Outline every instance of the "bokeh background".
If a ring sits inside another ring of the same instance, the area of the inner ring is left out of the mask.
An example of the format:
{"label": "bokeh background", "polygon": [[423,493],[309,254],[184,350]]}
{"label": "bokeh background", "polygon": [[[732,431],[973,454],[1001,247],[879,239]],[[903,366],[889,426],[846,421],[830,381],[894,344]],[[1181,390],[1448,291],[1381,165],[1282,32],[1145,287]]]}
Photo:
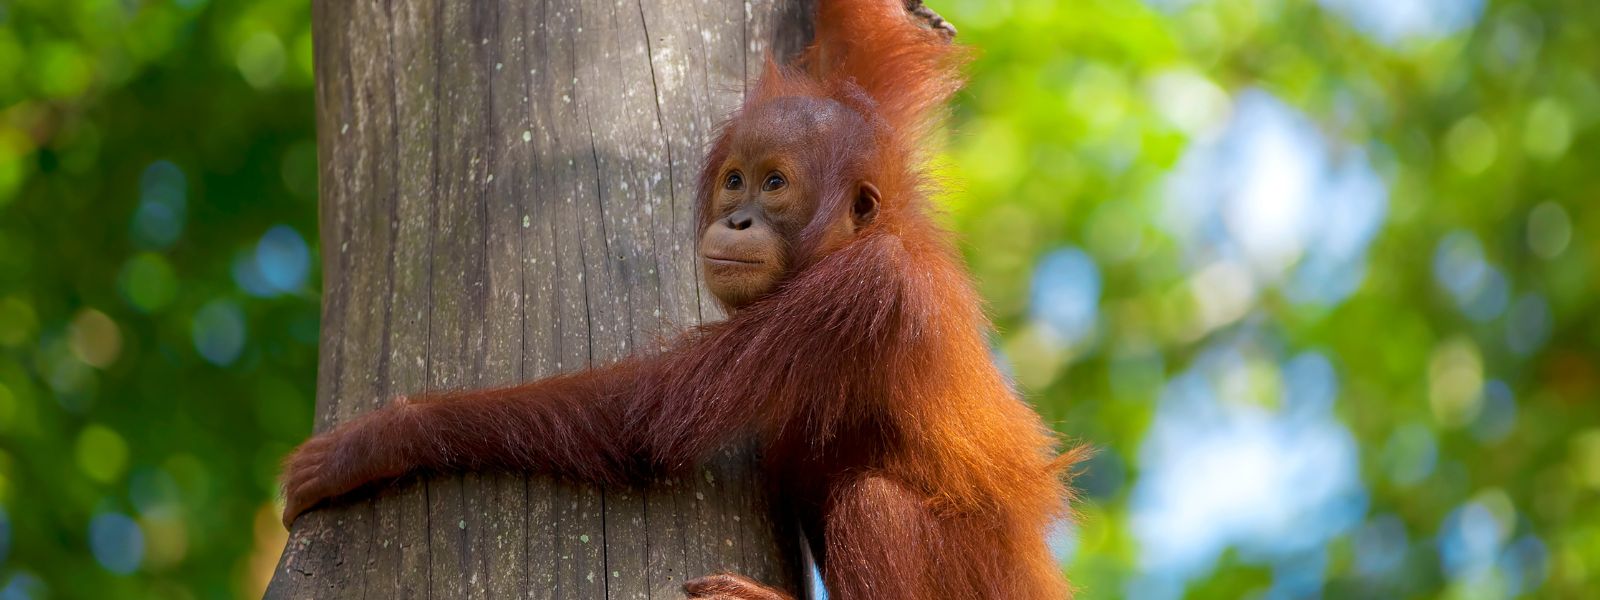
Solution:
{"label": "bokeh background", "polygon": [[[958,106],[941,168],[956,185],[943,201],[998,325],[995,354],[1060,431],[1102,448],[1081,477],[1080,520],[1052,538],[1083,598],[1590,597],[1600,586],[1600,287],[1600,212],[1583,209],[1600,198],[1600,3],[1587,0],[932,0],[982,52]],[[272,506],[277,460],[310,430],[318,323],[315,166],[309,13],[305,0],[0,0],[0,599],[258,597],[285,538]]]}

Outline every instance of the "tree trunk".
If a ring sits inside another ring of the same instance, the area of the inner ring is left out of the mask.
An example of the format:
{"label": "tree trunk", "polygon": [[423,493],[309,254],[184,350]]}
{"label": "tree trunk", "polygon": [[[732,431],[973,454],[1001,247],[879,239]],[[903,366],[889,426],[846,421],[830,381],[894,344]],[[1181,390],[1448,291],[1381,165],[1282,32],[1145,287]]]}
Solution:
{"label": "tree trunk", "polygon": [[[809,40],[810,2],[777,0],[315,0],[314,17],[324,290],[316,427],[322,431],[404,393],[511,383],[602,363],[654,347],[690,325],[720,316],[696,277],[692,212],[696,176],[711,129],[737,102],[768,51],[782,60]],[[792,588],[799,584],[798,544],[777,528],[788,524],[770,514],[748,452],[730,450],[692,476],[640,489],[602,489],[533,476],[469,473],[401,483],[370,499],[314,511],[297,522],[266,595],[270,598],[677,598],[684,579],[729,569]]]}

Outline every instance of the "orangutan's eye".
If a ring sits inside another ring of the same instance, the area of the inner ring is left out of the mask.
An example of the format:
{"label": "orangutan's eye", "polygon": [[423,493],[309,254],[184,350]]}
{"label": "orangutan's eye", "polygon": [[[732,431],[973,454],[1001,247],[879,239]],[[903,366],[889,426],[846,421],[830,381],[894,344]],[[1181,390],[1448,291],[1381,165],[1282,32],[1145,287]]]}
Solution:
{"label": "orangutan's eye", "polygon": [[786,186],[786,181],[781,173],[774,172],[768,175],[763,185],[763,191],[774,191]]}
{"label": "orangutan's eye", "polygon": [[729,190],[738,190],[742,188],[743,184],[742,174],[737,171],[730,171],[726,177],[724,187]]}

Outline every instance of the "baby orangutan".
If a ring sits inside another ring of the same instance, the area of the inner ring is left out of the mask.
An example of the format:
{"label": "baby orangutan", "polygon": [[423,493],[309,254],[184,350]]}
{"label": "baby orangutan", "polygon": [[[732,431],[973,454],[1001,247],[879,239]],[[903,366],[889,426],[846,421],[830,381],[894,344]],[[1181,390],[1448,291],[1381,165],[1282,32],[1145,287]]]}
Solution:
{"label": "baby orangutan", "polygon": [[[831,596],[837,600],[1050,599],[1067,597],[1069,589],[1045,544],[1045,531],[1067,511],[1064,473],[1077,453],[1059,454],[1055,437],[996,368],[986,343],[987,321],[949,234],[933,220],[926,163],[929,133],[961,81],[962,50],[947,40],[950,29],[916,2],[912,13],[902,0],[822,0],[817,21],[817,38],[794,69],[769,64],[743,106],[718,133],[698,182],[698,249],[707,286],[730,313],[728,319],[691,330],[664,352],[506,388],[439,393],[398,402],[312,438],[286,459],[286,524],[308,509],[366,485],[425,471],[514,470],[550,473],[602,484],[624,485],[692,468],[726,443],[753,440],[805,533]],[[779,600],[790,596],[733,573],[692,580],[684,588],[692,598]]]}

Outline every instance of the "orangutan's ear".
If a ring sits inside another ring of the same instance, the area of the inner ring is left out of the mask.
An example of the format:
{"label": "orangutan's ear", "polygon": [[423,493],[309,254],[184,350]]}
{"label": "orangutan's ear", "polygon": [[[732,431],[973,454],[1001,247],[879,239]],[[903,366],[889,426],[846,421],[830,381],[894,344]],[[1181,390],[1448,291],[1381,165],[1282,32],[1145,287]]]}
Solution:
{"label": "orangutan's ear", "polygon": [[852,205],[851,215],[854,225],[858,228],[871,223],[877,216],[881,199],[881,194],[877,187],[870,182],[863,181],[858,185],[856,195]]}

